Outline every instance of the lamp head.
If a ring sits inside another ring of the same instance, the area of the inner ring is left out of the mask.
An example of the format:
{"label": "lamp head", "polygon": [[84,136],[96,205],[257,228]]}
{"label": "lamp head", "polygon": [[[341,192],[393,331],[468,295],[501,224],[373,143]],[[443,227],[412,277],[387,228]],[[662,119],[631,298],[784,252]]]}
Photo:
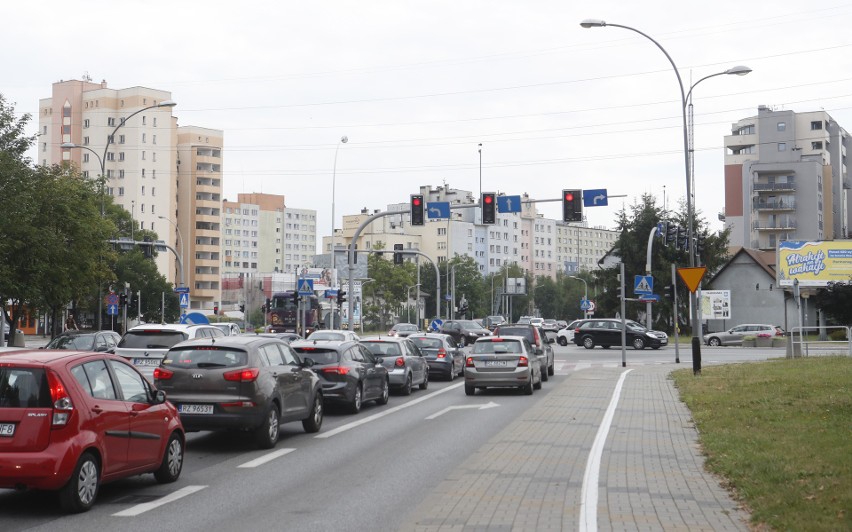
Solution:
{"label": "lamp head", "polygon": [[725,74],[743,76],[753,71],[750,67],[740,65],[731,68],[725,71]]}
{"label": "lamp head", "polygon": [[598,19],[585,19],[580,23],[581,27],[585,28],[600,27],[606,27],[606,22],[602,20]]}
{"label": "lamp head", "polygon": [[65,142],[60,145],[61,148],[65,149],[78,148],[79,146],[77,144],[69,142]]}
{"label": "lamp head", "polygon": [[344,135],[344,136],[341,137],[340,141],[345,144],[346,143],[348,142],[348,137]]}
{"label": "lamp head", "polygon": [[156,107],[173,107],[177,105],[176,101],[170,100],[166,100],[156,105]]}

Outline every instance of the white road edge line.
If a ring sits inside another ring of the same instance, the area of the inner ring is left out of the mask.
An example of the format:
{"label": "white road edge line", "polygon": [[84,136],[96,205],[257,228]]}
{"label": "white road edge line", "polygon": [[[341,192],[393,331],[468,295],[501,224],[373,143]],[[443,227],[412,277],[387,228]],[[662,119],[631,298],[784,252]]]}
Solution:
{"label": "white road edge line", "polygon": [[590,532],[597,531],[597,510],[600,467],[603,450],[614,415],[624,381],[627,375],[633,369],[628,369],[621,374],[613,392],[611,400],[602,420],[590,451],[584,474],[581,492],[579,527],[580,532]]}
{"label": "white road edge line", "polygon": [[187,486],[180,489],[175,492],[153,501],[136,505],[125,510],[112,514],[113,516],[126,517],[133,517],[166,504],[170,503],[199,491],[208,487],[205,485],[199,485],[195,486]]}
{"label": "white road edge line", "polygon": [[390,408],[384,411],[354,422],[344,425],[332,430],[318,434],[315,438],[325,439],[381,418],[408,407],[415,405],[439,395],[462,386],[465,383],[462,381],[427,395],[398,406]]}
{"label": "white road edge line", "polygon": [[254,468],[280,457],[295,451],[297,449],[291,448],[285,448],[268,453],[250,461],[237,466],[239,468]]}

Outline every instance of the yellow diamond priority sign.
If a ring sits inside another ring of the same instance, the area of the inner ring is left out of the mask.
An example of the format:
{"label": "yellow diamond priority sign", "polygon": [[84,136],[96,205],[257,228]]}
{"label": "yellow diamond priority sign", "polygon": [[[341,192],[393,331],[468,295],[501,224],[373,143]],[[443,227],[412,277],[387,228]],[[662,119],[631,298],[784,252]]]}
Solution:
{"label": "yellow diamond priority sign", "polygon": [[687,268],[678,268],[677,271],[679,275],[691,292],[694,293],[697,289],[706,271],[706,267],[689,267]]}

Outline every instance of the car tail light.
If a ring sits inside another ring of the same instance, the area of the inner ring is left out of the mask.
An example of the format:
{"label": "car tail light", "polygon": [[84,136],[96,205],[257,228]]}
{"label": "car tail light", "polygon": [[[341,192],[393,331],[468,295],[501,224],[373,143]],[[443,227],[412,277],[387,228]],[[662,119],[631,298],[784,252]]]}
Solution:
{"label": "car tail light", "polygon": [[256,406],[256,403],[249,401],[239,401],[235,402],[220,403],[222,407],[241,407],[252,408]]}
{"label": "car tail light", "polygon": [[391,330],[388,332],[388,336],[395,336],[395,331]]}
{"label": "car tail light", "polygon": [[224,379],[228,381],[249,382],[255,381],[259,375],[259,368],[247,368],[249,369],[244,369],[227,372],[223,374]]}
{"label": "car tail light", "polygon": [[167,380],[171,379],[174,373],[173,371],[158,367],[154,369],[153,375],[154,379],[161,380]]}
{"label": "car tail light", "polygon": [[466,359],[465,366],[468,367],[475,367],[474,365],[474,361],[472,357],[467,357]]}
{"label": "car tail light", "polygon": [[442,359],[446,358],[447,354],[444,348],[442,347],[438,349],[437,356],[438,359]]}
{"label": "car tail light", "polygon": [[323,373],[343,375],[350,373],[350,368],[345,366],[336,366],[332,367],[322,368],[321,371]]}
{"label": "car tail light", "polygon": [[47,371],[47,378],[53,406],[52,428],[59,428],[67,425],[74,408],[70,397],[61,379],[53,371]]}
{"label": "car tail light", "polygon": [[524,356],[520,356],[522,357],[519,357],[518,367],[528,367],[529,363],[528,358]]}
{"label": "car tail light", "polygon": [[541,343],[541,339],[537,328],[533,327],[534,337],[536,345]]}
{"label": "car tail light", "polygon": [[403,357],[397,357],[394,363],[394,367],[401,368],[405,366],[405,361]]}

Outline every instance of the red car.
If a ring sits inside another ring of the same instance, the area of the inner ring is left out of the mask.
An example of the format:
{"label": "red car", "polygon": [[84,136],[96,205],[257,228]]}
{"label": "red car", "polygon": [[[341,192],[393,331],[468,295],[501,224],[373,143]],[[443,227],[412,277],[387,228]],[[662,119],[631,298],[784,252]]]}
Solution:
{"label": "red car", "polygon": [[0,356],[0,488],[58,490],[60,503],[66,511],[81,512],[90,509],[96,498],[100,484],[134,475],[150,473],[161,483],[174,482],[180,475],[183,463],[185,434],[175,407],[166,401],[165,393],[157,390],[130,364],[119,356],[103,353],[62,350],[20,350]]}

